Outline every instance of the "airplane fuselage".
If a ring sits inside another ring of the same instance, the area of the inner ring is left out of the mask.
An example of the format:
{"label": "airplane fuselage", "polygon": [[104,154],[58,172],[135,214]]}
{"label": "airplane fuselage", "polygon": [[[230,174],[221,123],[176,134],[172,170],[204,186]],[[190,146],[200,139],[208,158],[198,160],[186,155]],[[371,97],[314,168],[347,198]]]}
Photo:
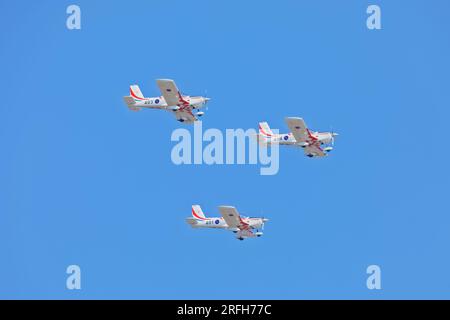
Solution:
{"label": "airplane fuselage", "polygon": [[[233,231],[238,231],[234,228],[230,228],[222,217],[215,218],[205,218],[201,220],[193,218],[187,218],[187,222],[194,228],[214,228],[225,229]],[[247,224],[253,229],[261,229],[264,222],[264,218],[242,218],[242,221]]]}
{"label": "airplane fuselage", "polygon": [[[148,97],[150,98],[135,99],[135,107],[143,108],[166,109],[175,111],[182,107],[186,106],[182,104],[174,105],[168,105],[164,98],[165,97]],[[183,96],[183,100],[187,102],[189,107],[193,109],[200,109],[206,105],[208,98],[197,96],[192,97],[188,96]]]}
{"label": "airplane fuselage", "polygon": [[328,144],[332,143],[333,138],[333,134],[330,132],[310,132],[312,137],[310,142],[298,143],[294,137],[292,133],[280,134],[274,135],[269,138],[265,141],[268,143],[277,143],[281,145],[290,145],[304,147],[317,141],[321,144]]}

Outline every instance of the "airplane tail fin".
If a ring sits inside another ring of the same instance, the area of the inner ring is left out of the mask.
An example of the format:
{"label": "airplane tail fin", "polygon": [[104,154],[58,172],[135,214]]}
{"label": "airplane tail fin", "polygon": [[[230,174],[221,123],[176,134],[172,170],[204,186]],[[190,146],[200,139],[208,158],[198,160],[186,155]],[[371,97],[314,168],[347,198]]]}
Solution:
{"label": "airplane tail fin", "polygon": [[260,122],[259,125],[259,133],[265,137],[268,138],[274,135],[273,134],[273,133],[269,126],[267,122]]}
{"label": "airplane tail fin", "polygon": [[130,96],[134,98],[136,100],[140,101],[145,99],[138,85],[131,85],[130,88]]}
{"label": "airplane tail fin", "polygon": [[198,205],[192,205],[192,216],[196,219],[201,220],[205,220],[206,218],[200,206]]}

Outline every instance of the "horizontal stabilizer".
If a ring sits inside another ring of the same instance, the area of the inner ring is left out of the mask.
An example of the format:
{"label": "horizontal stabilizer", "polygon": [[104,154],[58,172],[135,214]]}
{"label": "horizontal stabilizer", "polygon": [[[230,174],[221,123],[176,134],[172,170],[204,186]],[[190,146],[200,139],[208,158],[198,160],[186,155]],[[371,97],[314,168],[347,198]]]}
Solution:
{"label": "horizontal stabilizer", "polygon": [[123,98],[125,103],[126,103],[127,106],[130,106],[136,104],[135,99],[134,101],[133,97],[129,96],[124,96]]}
{"label": "horizontal stabilizer", "polygon": [[186,222],[193,227],[198,224],[198,220],[194,218],[190,217],[186,219]]}
{"label": "horizontal stabilizer", "polygon": [[135,101],[131,96],[126,96],[124,97],[123,97],[126,104],[129,109],[129,110],[134,111],[139,111],[142,109],[139,107],[135,106],[136,102]]}
{"label": "horizontal stabilizer", "polygon": [[264,136],[265,135],[260,134],[256,134],[255,137],[260,146],[267,146],[269,143],[269,139]]}

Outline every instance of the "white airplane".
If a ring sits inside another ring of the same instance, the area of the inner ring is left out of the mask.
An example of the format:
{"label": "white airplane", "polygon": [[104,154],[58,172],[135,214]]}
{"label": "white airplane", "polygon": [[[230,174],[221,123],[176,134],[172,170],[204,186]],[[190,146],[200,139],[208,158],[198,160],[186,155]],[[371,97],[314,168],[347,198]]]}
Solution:
{"label": "white airplane", "polygon": [[235,207],[229,206],[220,206],[219,209],[221,217],[207,218],[199,205],[192,205],[192,217],[187,218],[186,221],[194,228],[216,228],[229,230],[235,232],[237,240],[242,240],[249,238],[261,237],[264,234],[258,229],[264,230],[264,223],[270,220],[263,218],[253,218],[240,216]]}
{"label": "white airplane", "polygon": [[177,121],[188,123],[192,123],[198,120],[198,117],[204,116],[204,112],[199,111],[194,114],[192,110],[197,110],[203,108],[210,99],[202,96],[186,96],[181,94],[173,80],[167,79],[160,79],[156,81],[161,92],[162,96],[148,98],[144,97],[138,85],[130,85],[130,95],[124,97],[124,100],[129,109],[133,111],[138,111],[142,108],[161,109],[173,112],[176,117]]}
{"label": "white airplane", "polygon": [[[291,132],[286,134],[273,134],[267,122],[259,122],[259,128],[258,141],[262,144],[269,144],[290,145],[304,148],[305,155],[309,157],[322,157],[327,155],[327,153],[333,150],[334,140],[338,134],[333,132],[315,132],[307,128],[306,124],[302,118],[294,117],[287,117],[285,120]],[[326,145],[325,148],[322,149],[322,145]]]}

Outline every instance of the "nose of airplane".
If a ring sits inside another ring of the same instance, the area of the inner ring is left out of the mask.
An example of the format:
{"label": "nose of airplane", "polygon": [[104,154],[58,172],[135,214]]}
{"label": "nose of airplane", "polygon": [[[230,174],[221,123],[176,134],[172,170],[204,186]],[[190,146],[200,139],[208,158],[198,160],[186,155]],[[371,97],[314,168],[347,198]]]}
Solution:
{"label": "nose of airplane", "polygon": [[339,134],[334,132],[332,134],[333,137],[338,136],[339,136]]}
{"label": "nose of airplane", "polygon": [[205,103],[206,103],[211,100],[210,99],[210,98],[205,97],[203,98]]}
{"label": "nose of airplane", "polygon": [[264,218],[261,220],[265,223],[269,221],[269,219],[265,218]]}

